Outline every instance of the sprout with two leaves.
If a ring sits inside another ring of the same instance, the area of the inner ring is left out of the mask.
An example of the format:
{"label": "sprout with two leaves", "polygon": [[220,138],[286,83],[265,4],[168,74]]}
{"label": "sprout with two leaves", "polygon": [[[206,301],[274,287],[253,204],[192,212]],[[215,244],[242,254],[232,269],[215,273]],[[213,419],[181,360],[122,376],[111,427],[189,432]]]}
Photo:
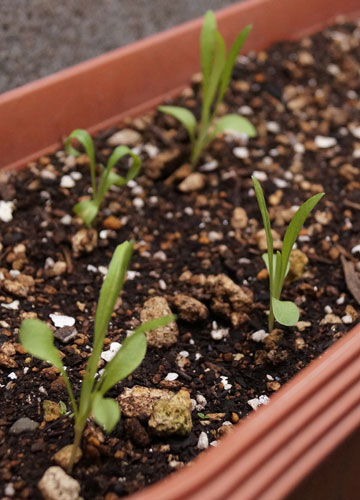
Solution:
{"label": "sprout with two leaves", "polygon": [[145,355],[147,346],[145,332],[167,325],[176,318],[172,315],[148,321],[139,326],[133,333],[125,339],[120,350],[106,366],[101,375],[97,375],[97,369],[104,344],[105,337],[110,319],[118,296],[125,280],[128,265],[131,255],[133,246],[132,242],[125,242],[117,247],[110,263],[108,272],[101,289],[95,317],[93,349],[88,361],[82,385],[79,404],[76,402],[68,376],[58,351],[54,345],[54,339],[53,332],[47,324],[37,319],[26,319],[22,322],[19,335],[21,343],[29,353],[42,360],[49,362],[59,370],[65,382],[75,420],[75,430],[74,441],[67,471],[71,473],[74,463],[77,450],[80,445],[81,437],[88,418],[92,414],[96,421],[100,425],[109,433],[113,430],[120,418],[120,408],[114,399],[105,397],[106,392],[134,371],[141,363]]}
{"label": "sprout with two leaves", "polygon": [[251,26],[245,27],[238,36],[227,54],[224,40],[217,28],[216,19],[213,11],[209,11],[205,14],[200,43],[202,78],[202,105],[200,122],[198,125],[194,114],[186,108],[175,106],[159,106],[159,110],[174,117],[182,123],[188,132],[191,143],[191,163],[193,170],[196,166],[202,152],[214,138],[225,131],[230,130],[252,137],[256,137],[256,131],[253,125],[245,118],[236,114],[229,114],[216,121],[219,106],[225,95],[238,54],[251,30]]}
{"label": "sprout with two leaves", "polygon": [[273,330],[274,320],[283,325],[288,326],[292,326],[296,324],[299,318],[299,311],[295,303],[288,301],[281,301],[280,298],[284,282],[289,270],[289,259],[294,244],[307,217],[315,206],[325,194],[320,193],[313,196],[303,203],[294,215],[285,233],[281,253],[279,250],[274,256],[273,241],[271,230],[269,214],[266,205],[262,189],[257,179],[252,177],[254,187],[257,200],[261,213],[264,225],[266,236],[268,252],[262,256],[269,274],[270,296],[270,310],[268,320],[268,328],[270,333]]}
{"label": "sprout with two leaves", "polygon": [[[97,183],[96,176],[95,155],[93,142],[91,136],[86,130],[80,129],[75,129],[69,136],[66,141],[65,146],[66,152],[74,156],[80,156],[81,153],[73,146],[72,140],[76,139],[83,147],[90,161],[90,168],[92,192],[92,200],[82,200],[74,206],[74,212],[83,220],[86,225],[90,226],[97,215],[105,195],[112,186],[123,186],[136,177],[141,167],[141,160],[133,151],[126,146],[119,146],[115,148],[108,160],[106,167],[102,167],[102,172]],[[131,156],[132,164],[128,171],[126,176],[122,177],[113,170],[119,160],[127,155]]]}

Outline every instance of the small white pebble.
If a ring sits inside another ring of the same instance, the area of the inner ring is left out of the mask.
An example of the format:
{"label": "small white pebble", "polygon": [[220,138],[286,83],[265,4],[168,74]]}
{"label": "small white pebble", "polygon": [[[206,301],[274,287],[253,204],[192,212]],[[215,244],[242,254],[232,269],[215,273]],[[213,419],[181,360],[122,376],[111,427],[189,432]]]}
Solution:
{"label": "small white pebble", "polygon": [[0,220],[3,222],[7,222],[11,221],[13,217],[12,215],[14,208],[14,203],[11,201],[6,201],[0,200]]}
{"label": "small white pebble", "polygon": [[203,450],[208,448],[209,444],[208,436],[207,435],[205,431],[201,432],[198,440],[197,447],[198,449]]}
{"label": "small white pebble", "polygon": [[75,182],[73,178],[69,175],[64,175],[61,179],[60,183],[60,187],[69,189],[74,187],[75,186]]}
{"label": "small white pebble", "polygon": [[159,282],[159,288],[164,291],[165,289],[166,291],[167,287],[166,282],[162,279],[160,279]]}
{"label": "small white pebble", "polygon": [[296,143],[294,146],[294,151],[298,154],[303,154],[305,151],[305,146],[301,143]]}
{"label": "small white pebble", "polygon": [[266,375],[267,380],[272,381],[274,380],[274,377],[269,374]]}
{"label": "small white pebble", "polygon": [[138,209],[142,209],[144,206],[144,200],[138,197],[136,197],[135,199],[134,197],[133,203],[132,201],[134,207]]}
{"label": "small white pebble", "polygon": [[158,155],[159,151],[158,147],[149,143],[143,146],[144,151],[146,152],[151,159]]}
{"label": "small white pebble", "polygon": [[216,160],[212,160],[202,165],[199,169],[201,171],[206,172],[210,172],[216,170],[218,167],[218,161]]}
{"label": "small white pebble", "polygon": [[171,372],[167,374],[164,380],[169,381],[174,381],[180,376],[176,373]]}
{"label": "small white pebble", "polygon": [[248,116],[253,114],[253,112],[252,108],[246,105],[242,105],[244,106],[239,107],[238,111],[241,115]]}
{"label": "small white pebble", "polygon": [[189,352],[184,350],[185,351],[182,351],[179,353],[182,357],[187,358],[189,357]]}
{"label": "small white pebble", "polygon": [[248,158],[249,154],[249,152],[248,148],[244,147],[237,147],[232,150],[235,157],[240,159],[244,159]]}
{"label": "small white pebble", "polygon": [[136,271],[128,270],[127,273],[127,279],[129,280],[133,280],[137,277],[140,276],[140,272]]}
{"label": "small white pebble", "polygon": [[226,391],[231,389],[232,387],[232,383],[231,385],[228,381],[228,377],[224,376],[220,376],[221,382],[223,386]]}
{"label": "small white pebble", "polygon": [[223,233],[215,231],[211,231],[208,233],[208,237],[211,242],[221,241],[223,238]]}
{"label": "small white pebble", "polygon": [[110,230],[106,229],[104,229],[100,231],[99,234],[100,239],[104,240],[107,239],[110,232]]}
{"label": "small white pebble", "polygon": [[355,246],[354,246],[351,251],[353,254],[359,252],[360,252],[360,244],[359,244]]}
{"label": "small white pebble", "polygon": [[324,308],[325,313],[330,314],[334,313],[333,312],[332,308],[330,307],[332,306],[326,305]]}
{"label": "small white pebble", "polygon": [[64,225],[71,225],[72,221],[72,217],[68,214],[64,215],[60,220],[60,222]]}
{"label": "small white pebble", "polygon": [[17,378],[17,374],[16,376],[15,372],[12,372],[8,374],[8,378],[12,379],[10,380],[16,380]]}
{"label": "small white pebble", "polygon": [[142,195],[144,191],[142,187],[143,186],[137,185],[131,190],[131,194],[135,196],[137,196]]}
{"label": "small white pebble", "polygon": [[285,180],[277,178],[274,179],[274,183],[278,188],[282,189],[287,187],[288,185],[288,184]]}
{"label": "small white pebble", "polygon": [[217,329],[213,329],[210,334],[213,340],[221,340],[229,335],[229,329],[227,328],[215,328]]}
{"label": "small white pebble", "polygon": [[15,495],[15,489],[13,483],[9,483],[5,486],[4,490],[4,494],[9,497],[11,497]]}
{"label": "small white pebble", "polygon": [[156,196],[151,196],[149,199],[149,201],[150,205],[155,206],[158,202],[158,197]]}
{"label": "small white pebble", "polygon": [[266,331],[262,329],[257,331],[252,334],[251,335],[252,340],[253,340],[256,342],[261,342],[269,335]]}
{"label": "small white pebble", "polygon": [[268,131],[274,134],[278,134],[280,131],[280,126],[277,122],[271,121],[270,121],[266,123],[266,127]]}
{"label": "small white pebble", "polygon": [[336,302],[338,305],[342,305],[345,301],[345,295],[341,295],[336,301]]}
{"label": "small white pebble", "polygon": [[75,323],[75,318],[64,315],[58,314],[49,314],[49,316],[55,326],[55,327],[60,328],[67,326],[73,326]]}
{"label": "small white pebble", "polygon": [[111,361],[115,356],[117,353],[121,348],[122,344],[121,344],[117,342],[112,342],[108,350],[102,352],[101,354],[101,358],[107,362]]}
{"label": "small white pebble", "polygon": [[349,324],[353,323],[353,319],[351,315],[344,315],[341,319],[344,324]]}
{"label": "small white pebble", "polygon": [[184,213],[187,215],[192,216],[194,212],[192,208],[190,207],[185,207],[184,209]]}
{"label": "small white pebble", "polygon": [[218,445],[218,441],[217,440],[213,440],[215,441],[210,442],[210,446],[216,447]]}
{"label": "small white pebble", "polygon": [[74,181],[78,181],[78,180],[82,179],[82,173],[77,171],[75,171],[70,174],[70,175]]}
{"label": "small white pebble", "polygon": [[89,264],[88,263],[87,270],[87,271],[95,273],[99,271],[98,270],[97,267],[93,266],[95,265]]}
{"label": "small white pebble", "polygon": [[1,307],[2,307],[9,310],[18,310],[19,308],[19,304],[20,304],[19,300],[14,300],[14,301],[8,304],[6,303],[1,303]]}
{"label": "small white pebble", "polygon": [[203,395],[199,394],[196,397],[196,410],[199,411],[199,412],[203,410],[207,404],[207,400],[206,399]]}
{"label": "small white pebble", "polygon": [[202,355],[199,353],[195,353],[195,359],[196,361],[202,358]]}
{"label": "small white pebble", "polygon": [[335,138],[331,137],[320,136],[316,136],[315,139],[315,143],[318,148],[323,149],[329,148],[334,146],[337,144],[337,140]]}
{"label": "small white pebble", "polygon": [[261,396],[258,398],[254,398],[250,400],[247,401],[247,402],[252,409],[255,410],[260,406],[264,404],[266,405],[270,401],[268,397],[266,396]]}
{"label": "small white pebble", "polygon": [[106,266],[99,266],[98,269],[99,272],[105,276],[107,275],[108,269]]}
{"label": "small white pebble", "polygon": [[9,275],[10,273],[10,276],[14,278],[20,275],[21,274],[19,270],[10,270]]}
{"label": "small white pebble", "polygon": [[262,181],[266,181],[268,177],[267,176],[266,172],[260,171],[255,171],[254,170],[253,175],[257,180]]}
{"label": "small white pebble", "polygon": [[155,260],[159,260],[165,262],[167,260],[167,256],[165,252],[161,250],[160,250],[155,253],[154,253],[153,257]]}

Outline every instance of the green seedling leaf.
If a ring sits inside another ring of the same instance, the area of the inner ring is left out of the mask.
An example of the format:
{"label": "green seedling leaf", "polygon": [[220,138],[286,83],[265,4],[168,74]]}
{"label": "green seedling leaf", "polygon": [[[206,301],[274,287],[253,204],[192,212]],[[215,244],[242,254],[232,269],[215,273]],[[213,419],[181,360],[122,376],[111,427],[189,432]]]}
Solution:
{"label": "green seedling leaf", "polygon": [[293,302],[289,301],[281,301],[273,297],[272,298],[272,302],[274,315],[276,320],[281,324],[287,326],[293,326],[298,322],[299,318],[299,311],[297,307]]}
{"label": "green seedling leaf", "polygon": [[[270,275],[269,268],[269,261],[268,254],[266,253],[262,255],[262,258],[269,273]],[[274,277],[276,274],[276,259],[273,259],[273,269]],[[285,278],[288,273],[290,268],[290,265],[288,261],[287,266]]]}
{"label": "green seedling leaf", "polygon": [[228,87],[233,69],[235,63],[238,55],[248,36],[253,26],[247,25],[238,36],[234,42],[232,46],[226,59],[224,70],[222,74],[220,87],[219,91],[218,102],[222,100]]}
{"label": "green seedling leaf", "polygon": [[101,394],[97,393],[94,398],[92,406],[92,412],[95,419],[98,424],[104,428],[107,433],[111,433],[115,427],[119,420],[121,415],[120,408],[118,404],[114,399],[110,398],[103,398]]}
{"label": "green seedling leaf", "polygon": [[[215,47],[214,58],[211,71],[209,78],[208,84],[203,96],[203,115],[205,115],[205,121],[207,122],[210,111],[211,105],[215,97],[218,87],[221,76],[225,65],[226,49],[225,43],[223,38],[217,31],[216,36],[216,42]],[[201,118],[204,119],[204,116]]]}
{"label": "green seedling leaf", "polygon": [[181,122],[186,129],[189,135],[191,142],[193,142],[195,137],[196,121],[195,117],[192,112],[185,108],[180,107],[176,106],[158,106],[159,111],[163,112],[172,116]]}
{"label": "green seedling leaf", "polygon": [[256,137],[256,130],[249,120],[245,118],[235,114],[229,114],[220,119],[217,123],[211,137],[212,138],[228,130],[232,130],[236,132],[245,134],[250,137]]}
{"label": "green seedling leaf", "polygon": [[197,414],[200,419],[206,419],[209,417],[205,414],[200,412],[198,413]]}
{"label": "green seedling leaf", "polygon": [[262,217],[266,235],[268,254],[268,270],[270,277],[270,287],[272,287],[273,279],[273,240],[271,231],[270,220],[265,201],[262,189],[259,182],[256,178],[252,176],[252,180],[254,187],[256,196]]}
{"label": "green seedling leaf", "polygon": [[212,72],[212,66],[215,48],[217,28],[216,20],[215,16],[213,12],[209,10],[205,13],[201,35],[200,43],[201,59],[201,66],[203,78],[203,93],[205,95],[208,84],[211,72]]}
{"label": "green seedling leaf", "polygon": [[282,281],[285,277],[285,263],[287,263],[293,246],[304,223],[307,217],[315,206],[320,200],[324,195],[326,193],[320,193],[313,196],[302,204],[302,205],[297,211],[294,215],[286,231],[283,242],[282,253],[283,268],[282,269]]}
{"label": "green seedling leaf", "polygon": [[126,277],[126,273],[132,252],[133,248],[133,241],[127,242],[127,241],[117,246],[110,263],[107,275],[102,286],[96,311],[94,334],[94,350],[100,355],[106,331],[117,299]]}
{"label": "green seedling leaf", "polygon": [[75,129],[68,137],[65,144],[65,148],[67,153],[72,155],[76,157],[80,156],[82,153],[72,146],[71,139],[75,139],[79,141],[83,147],[90,161],[90,167],[92,187],[93,191],[94,197],[96,193],[95,164],[95,158],[94,147],[92,139],[90,135],[86,130],[80,129]]}
{"label": "green seedling leaf", "polygon": [[93,220],[95,219],[98,212],[98,207],[95,201],[91,200],[84,200],[78,203],[73,207],[74,213],[82,219],[86,225],[90,226]]}
{"label": "green seedling leaf", "polygon": [[51,364],[57,368],[62,372],[64,371],[63,365],[58,351],[54,345],[54,338],[53,333],[49,326],[43,322],[37,319],[24,319],[21,324],[19,334],[19,338],[21,343],[30,354],[38,358]]}
{"label": "green seedling leaf", "polygon": [[[96,201],[100,207],[100,205],[105,195],[112,185],[116,185],[121,186],[125,185],[137,175],[141,167],[141,159],[133,151],[126,146],[118,146],[113,152],[109,159],[106,167],[101,177]],[[128,155],[132,158],[132,164],[125,177],[125,178],[112,171],[112,170],[121,158]]]}
{"label": "green seedling leaf", "polygon": [[166,325],[175,319],[174,315],[164,317],[148,321],[138,327],[133,334],[126,338],[123,343],[121,348],[115,356],[106,366],[103,376],[103,382],[101,386],[101,394],[105,394],[108,390],[120,381],[124,379],[138,367],[142,361],[146,353],[147,343],[144,333]]}
{"label": "green seedling leaf", "polygon": [[61,400],[59,401],[60,413],[61,415],[65,415],[67,412],[67,407],[65,403]]}

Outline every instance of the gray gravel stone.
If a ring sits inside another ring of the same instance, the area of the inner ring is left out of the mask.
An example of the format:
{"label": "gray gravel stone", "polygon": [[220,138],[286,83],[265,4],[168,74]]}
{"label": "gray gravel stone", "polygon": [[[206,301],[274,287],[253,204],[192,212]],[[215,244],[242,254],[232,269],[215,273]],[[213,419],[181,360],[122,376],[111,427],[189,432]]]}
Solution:
{"label": "gray gravel stone", "polygon": [[35,430],[39,427],[39,423],[36,422],[27,417],[23,417],[19,419],[11,426],[10,431],[11,434],[20,434],[26,432],[31,432]]}

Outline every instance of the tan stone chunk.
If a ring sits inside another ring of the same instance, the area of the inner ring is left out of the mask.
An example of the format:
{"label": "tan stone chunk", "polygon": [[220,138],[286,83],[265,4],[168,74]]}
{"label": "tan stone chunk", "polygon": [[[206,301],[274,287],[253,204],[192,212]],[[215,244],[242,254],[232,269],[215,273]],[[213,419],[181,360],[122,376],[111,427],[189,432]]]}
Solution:
{"label": "tan stone chunk", "polygon": [[127,417],[136,417],[140,419],[144,419],[149,418],[152,412],[154,402],[158,400],[170,399],[174,394],[172,391],[149,388],[140,386],[135,386],[131,388],[125,388],[123,392],[118,396],[117,400],[121,408],[122,414]]}
{"label": "tan stone chunk", "polygon": [[187,295],[183,294],[179,294],[172,298],[173,303],[178,310],[180,318],[191,323],[207,319],[208,315],[208,310],[206,306],[196,299]]}
{"label": "tan stone chunk", "polygon": [[80,491],[80,483],[65,473],[61,467],[57,466],[53,466],[48,468],[42,477],[38,484],[39,489],[44,499],[45,500],[78,500]]}
{"label": "tan stone chunk", "polygon": [[77,232],[71,239],[72,246],[74,255],[76,257],[80,256],[82,252],[91,253],[97,245],[98,235],[95,229],[89,228],[91,229],[82,229]]}
{"label": "tan stone chunk", "polygon": [[[149,346],[158,347],[158,348],[171,346],[177,342],[178,334],[178,328],[175,322],[172,322],[165,326],[157,328],[149,332],[146,332],[147,341]],[[146,301],[140,314],[140,318],[142,323],[153,319],[171,315],[172,313],[167,301],[164,297],[159,296],[155,296]]]}
{"label": "tan stone chunk", "polygon": [[161,436],[174,434],[184,436],[188,435],[191,431],[192,427],[192,421],[191,414],[192,406],[189,393],[182,388],[178,393],[168,400],[155,401],[152,413],[148,423],[153,432]]}
{"label": "tan stone chunk", "polygon": [[[71,454],[73,449],[73,445],[72,444],[64,447],[57,452],[52,458],[55,462],[63,468],[66,469],[70,461]],[[74,463],[78,463],[81,458],[82,454],[81,448],[77,447]]]}

